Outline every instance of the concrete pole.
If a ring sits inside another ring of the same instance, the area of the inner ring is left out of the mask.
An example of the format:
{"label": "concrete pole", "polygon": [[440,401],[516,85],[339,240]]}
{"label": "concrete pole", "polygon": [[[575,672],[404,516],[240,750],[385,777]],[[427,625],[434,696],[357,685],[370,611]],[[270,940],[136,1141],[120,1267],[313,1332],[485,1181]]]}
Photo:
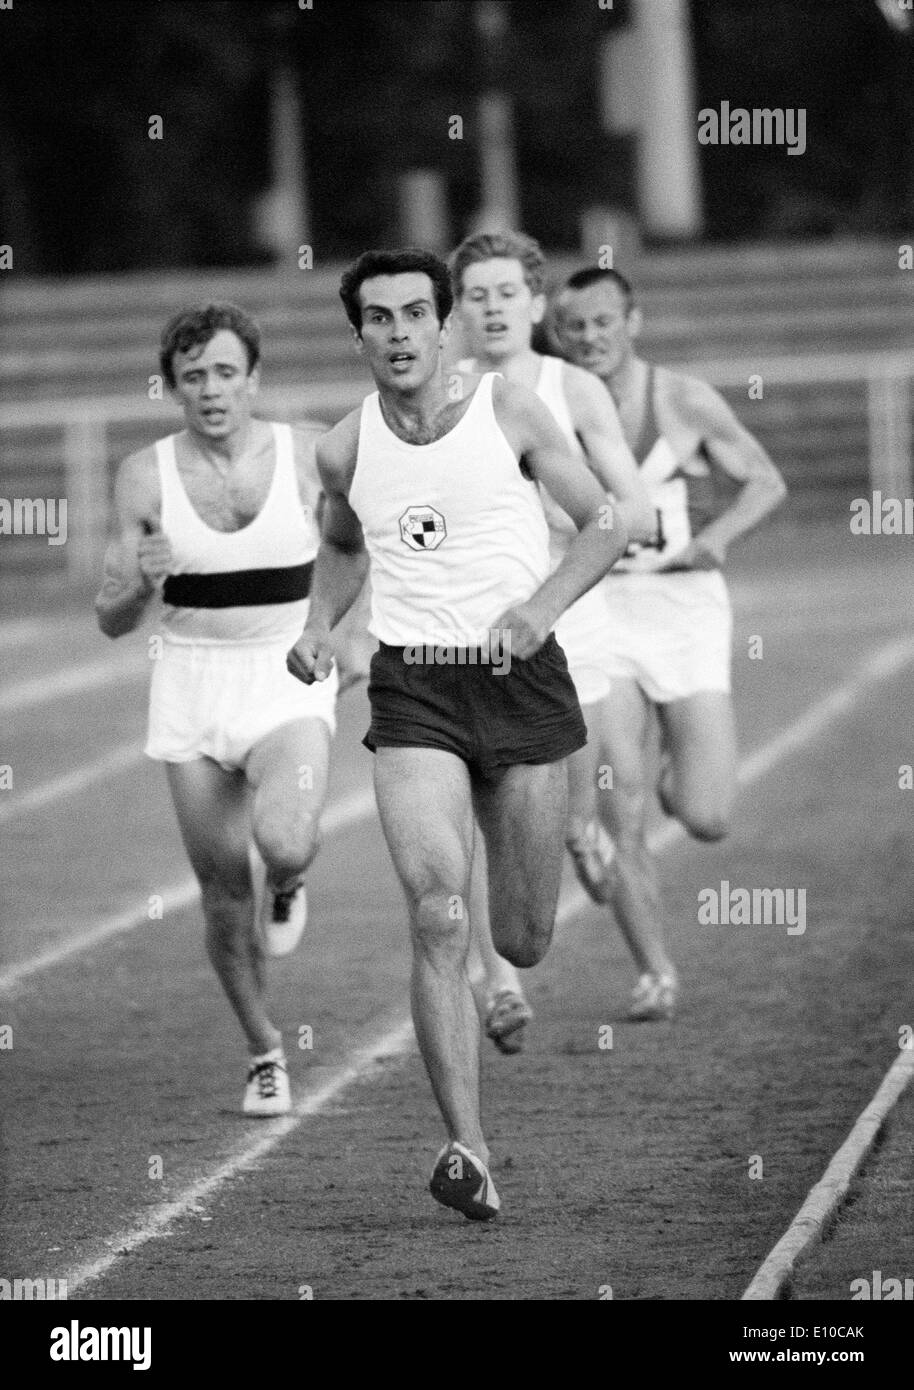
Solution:
{"label": "concrete pole", "polygon": [[509,97],[496,86],[500,48],[508,32],[508,7],[500,0],[476,0],[473,15],[483,54],[484,89],[479,96],[477,108],[479,143],[481,206],[474,218],[472,230],[494,230],[519,226],[520,209],[512,104]]}
{"label": "concrete pole", "polygon": [[683,238],[699,235],[703,227],[691,35],[687,0],[633,0],[640,93],[640,128],[637,163],[637,193],[643,228],[651,236]]}

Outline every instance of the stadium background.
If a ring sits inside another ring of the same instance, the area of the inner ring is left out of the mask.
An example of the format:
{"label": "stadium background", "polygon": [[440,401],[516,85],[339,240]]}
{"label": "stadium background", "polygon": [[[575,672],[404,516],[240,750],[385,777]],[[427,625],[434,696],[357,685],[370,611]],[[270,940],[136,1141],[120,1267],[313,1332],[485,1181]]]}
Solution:
{"label": "stadium background", "polygon": [[[889,1066],[899,1026],[911,1021],[910,818],[894,769],[911,759],[906,671],[911,586],[907,539],[849,537],[848,501],[873,489],[910,496],[914,277],[900,255],[914,234],[914,32],[903,6],[888,0],[569,0],[549,5],[457,3],[277,4],[18,1],[0,15],[0,242],[13,250],[0,281],[0,489],[5,497],[67,497],[69,537],[59,548],[34,535],[0,537],[5,763],[14,770],[1,825],[8,846],[0,1014],[22,1037],[3,1137],[5,1202],[0,1245],[25,1273],[53,1272],[55,1247],[80,1269],[154,1201],[140,1157],[166,1144],[143,1129],[151,1114],[184,1153],[167,1171],[178,1195],[239,1139],[230,1108],[234,1035],[203,968],[192,900],[178,900],[158,938],[126,927],[148,895],[182,877],[182,855],[161,786],[135,753],[143,718],[144,637],[112,650],[94,631],[86,606],[98,579],[114,467],[126,451],[171,429],[171,406],[153,390],[159,326],[180,303],[237,298],[264,326],[267,399],[273,414],[336,420],[367,388],[335,294],[342,261],[368,246],[425,236],[443,247],[507,210],[552,253],[555,275],[613,244],[616,265],[634,277],[646,315],[645,354],[715,380],[786,473],[792,497],[779,518],[734,555],[738,716],[748,750],[764,749],[848,679],[864,708],[762,784],[721,852],[671,850],[669,893],[695,1002],[676,1032],[639,1032],[611,1098],[628,1140],[604,1154],[592,1020],[621,1018],[627,963],[588,910],[533,990],[542,1022],[525,1097],[487,1060],[492,1110],[511,1117],[510,1132],[569,1162],[560,1113],[571,1087],[576,1156],[562,1208],[583,1233],[596,1171],[647,1161],[648,1176],[625,1189],[617,1236],[609,1218],[575,1243],[556,1230],[538,1177],[525,1278],[513,1281],[508,1227],[497,1259],[468,1262],[444,1232],[444,1264],[410,1267],[410,1239],[442,1237],[423,1213],[399,1246],[395,1221],[372,1228],[372,1190],[351,1151],[381,1105],[381,1149],[430,1132],[411,1054],[352,1102],[316,1119],[320,1189],[353,1188],[355,1208],[328,1199],[326,1292],[349,1297],[589,1297],[611,1281],[618,1297],[737,1297]],[[329,1075],[404,996],[401,910],[375,825],[361,831],[345,810],[320,862],[314,944],[279,987],[286,1015],[298,1018],[302,989],[331,1042],[314,1075]],[[695,179],[667,218],[651,124],[663,115],[630,78],[659,9],[676,32],[691,105],[806,109],[808,148],[700,147],[690,134]],[[910,1102],[793,1295],[844,1297],[853,1274],[912,1272]],[[818,882],[815,949],[751,938],[719,950],[688,936],[694,882]],[[242,1228],[226,1255],[235,1293],[182,1227],[169,1260],[97,1276],[89,1287],[128,1297],[295,1297],[269,1260],[248,1261]],[[358,802],[370,769],[357,743],[365,708],[356,694],[345,708],[335,791]],[[293,1199],[311,1130],[297,1155],[279,1147],[263,1215],[274,1227]],[[199,1092],[176,1094],[169,1069],[176,1051],[200,1044],[198,990],[206,996]],[[746,1188],[745,1155],[781,1144],[778,1176]],[[715,1115],[691,1177],[682,1159],[708,1106]],[[753,668],[738,643],[764,631],[768,658]],[[367,1229],[374,1259],[356,1276],[350,1254]],[[101,1105],[113,1086],[127,1139]],[[364,854],[365,885],[348,880],[353,853]],[[762,1060],[793,1058],[773,1082]],[[886,684],[853,672],[872,658]],[[544,1135],[542,1095],[559,1097]],[[244,1228],[244,1196],[235,1193],[232,1220]],[[656,1238],[640,1246],[631,1233],[646,1222]],[[591,984],[605,967],[611,1003]],[[325,1153],[346,1151],[343,1180]],[[36,1143],[42,1155],[37,1177],[25,1176]],[[148,138],[152,115],[162,115],[163,139]],[[229,1087],[217,1117],[202,1113]],[[29,1113],[36,1084],[47,1104]],[[381,914],[381,942],[365,945]],[[794,1100],[774,1106],[772,1085]]]}

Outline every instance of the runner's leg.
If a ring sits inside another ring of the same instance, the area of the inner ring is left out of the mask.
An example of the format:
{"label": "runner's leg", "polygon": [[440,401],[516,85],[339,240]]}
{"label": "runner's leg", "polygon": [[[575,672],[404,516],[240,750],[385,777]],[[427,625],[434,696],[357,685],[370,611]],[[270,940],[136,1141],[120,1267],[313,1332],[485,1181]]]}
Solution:
{"label": "runner's leg", "polygon": [[442,750],[410,747],[378,747],[375,758],[374,781],[382,827],[396,869],[407,898],[413,946],[411,993],[413,1017],[419,1045],[450,1140],[461,1141],[488,1164],[489,1152],[482,1133],[479,1111],[479,1024],[466,969],[469,935],[468,905],[474,830],[469,771],[459,756]]}
{"label": "runner's leg", "polygon": [[248,757],[245,770],[247,778],[254,791],[252,814],[253,838],[266,865],[269,887],[278,890],[294,884],[311,863],[319,847],[319,821],[327,790],[329,766],[330,732],[324,719],[310,718],[287,723],[273,730],[254,745]]}
{"label": "runner's leg", "polygon": [[660,795],[665,809],[680,820],[693,836],[700,840],[715,841],[726,835],[736,792],[736,771],[737,753],[735,723],[731,695],[721,691],[705,691],[658,706],[669,757],[661,778]]}
{"label": "runner's leg", "polygon": [[568,792],[566,759],[551,763],[513,765],[489,779],[476,778],[473,787],[473,799],[479,824],[485,838],[488,859],[489,911],[492,937],[496,950],[513,964],[523,968],[537,964],[545,954],[552,937],[562,869]]}
{"label": "runner's leg", "polygon": [[185,763],[166,763],[166,771],[184,844],[201,887],[208,955],[256,1056],[281,1045],[281,1034],[266,1015],[263,999],[265,980],[263,950],[255,927],[254,900],[248,853],[249,831],[249,796],[242,773],[227,771],[205,756]]}
{"label": "runner's leg", "polygon": [[637,683],[631,679],[619,678],[592,717],[598,720],[599,762],[612,769],[612,786],[598,792],[599,813],[616,847],[615,871],[612,904],[618,923],[640,972],[669,973],[673,968],[662,939],[662,907],[657,867],[646,843],[646,816],[650,793],[646,769],[650,723],[650,705]]}

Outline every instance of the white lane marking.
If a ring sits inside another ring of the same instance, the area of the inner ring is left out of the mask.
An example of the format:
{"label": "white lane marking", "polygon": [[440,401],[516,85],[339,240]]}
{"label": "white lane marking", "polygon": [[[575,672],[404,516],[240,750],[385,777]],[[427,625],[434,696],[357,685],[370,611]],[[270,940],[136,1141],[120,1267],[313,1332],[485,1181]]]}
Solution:
{"label": "white lane marking", "polygon": [[[7,990],[33,975],[54,966],[70,957],[84,952],[115,936],[149,924],[148,905],[144,904],[107,917],[90,929],[68,938],[39,954],[16,963],[0,973],[0,991]],[[321,830],[326,836],[375,814],[374,790],[367,788],[350,793],[327,807],[321,819]],[[195,877],[190,876],[163,891],[163,914],[185,909],[199,897],[199,886]]]}
{"label": "white lane marking", "polygon": [[[116,1248],[82,1265],[66,1275],[68,1289],[72,1291],[108,1272],[121,1254],[130,1254],[151,1240],[163,1236],[205,1196],[210,1196],[224,1183],[266,1155],[307,1118],[318,1113],[353,1083],[374,1068],[382,1069],[377,1057],[398,1057],[408,1050],[415,1035],[409,1018],[402,1019],[382,1037],[352,1055],[352,1061],[316,1092],[305,1093],[289,1116],[272,1122],[269,1135],[238,1147],[235,1152],[208,1177],[188,1186],[174,1199],[155,1208],[149,1215],[106,1243]],[[781,734],[746,759],[739,768],[742,786],[757,780],[800,744],[811,740],[834,719],[853,705],[869,688],[914,660],[914,639],[904,639],[881,648],[859,668],[858,675],[812,706]],[[560,901],[556,925],[564,924],[591,901],[578,887]],[[686,834],[679,822],[668,822],[652,838],[651,847],[658,852]]]}
{"label": "white lane marking", "polygon": [[233,1154],[206,1177],[183,1189],[176,1198],[157,1206],[147,1218],[106,1241],[113,1249],[80,1265],[66,1275],[68,1295],[107,1273],[117,1261],[152,1240],[169,1234],[172,1226],[228,1181],[263,1158],[308,1118],[319,1113],[354,1083],[381,1066],[380,1057],[386,1062],[406,1053],[415,1039],[411,1020],[401,1021],[366,1047],[353,1052],[348,1063],[336,1069],[327,1081],[298,1100],[290,1114],[270,1121],[255,1121],[261,1137],[238,1146]]}
{"label": "white lane marking", "polygon": [[96,782],[117,774],[139,763],[143,756],[143,747],[134,740],[118,745],[104,756],[9,799],[0,800],[0,824],[27,812],[39,809],[63,797],[77,793]]}
{"label": "white lane marking", "polygon": [[0,651],[6,651],[21,646],[35,644],[49,640],[54,632],[65,630],[70,624],[67,620],[56,619],[52,621],[44,620],[19,619],[9,620],[0,624]]}
{"label": "white lane marking", "polygon": [[855,1174],[869,1152],[886,1117],[914,1076],[914,1050],[902,1050],[889,1068],[873,1098],[859,1116],[846,1140],[834,1155],[821,1179],[815,1184],[785,1233],[769,1253],[742,1296],[743,1301],[774,1301],[799,1256],[812,1241],[820,1237],[825,1224],[842,1201]]}
{"label": "white lane marking", "polygon": [[118,659],[105,658],[13,684],[0,693],[0,714],[6,715],[24,710],[31,711],[36,707],[75,694],[113,684],[136,680],[149,673],[150,661],[145,652],[131,652],[129,656]]}

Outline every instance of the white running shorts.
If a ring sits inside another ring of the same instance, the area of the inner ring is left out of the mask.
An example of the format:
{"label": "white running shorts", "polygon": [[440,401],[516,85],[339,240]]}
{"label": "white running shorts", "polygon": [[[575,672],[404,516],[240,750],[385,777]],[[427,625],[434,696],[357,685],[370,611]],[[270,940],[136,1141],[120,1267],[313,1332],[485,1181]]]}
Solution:
{"label": "white running shorts", "polygon": [[609,692],[611,665],[609,646],[609,631],[606,603],[599,584],[585,593],[562,614],[555,626],[555,635],[566,656],[569,670],[581,706],[603,700]]}
{"label": "white running shorts", "polygon": [[718,570],[671,573],[610,574],[598,585],[605,602],[605,640],[608,648],[604,664],[611,676],[636,680],[653,703],[666,703],[706,691],[730,692],[732,610],[723,575]]}
{"label": "white running shorts", "polygon": [[284,661],[295,638],[277,643],[180,643],[164,640],[160,658],[153,661],[146,755],[159,761],[185,762],[207,755],[228,770],[243,768],[252,747],[273,730],[292,721],[315,718],[325,721],[332,737],[335,731],[335,704],[338,681],[336,667],[325,681],[306,686],[289,674]]}

